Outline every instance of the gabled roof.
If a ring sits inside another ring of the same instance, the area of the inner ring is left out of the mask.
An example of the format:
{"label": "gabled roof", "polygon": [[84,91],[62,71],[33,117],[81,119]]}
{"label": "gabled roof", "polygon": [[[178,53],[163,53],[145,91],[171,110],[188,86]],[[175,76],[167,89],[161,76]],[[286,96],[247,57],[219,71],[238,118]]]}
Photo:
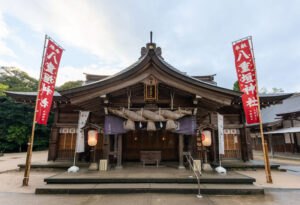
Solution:
{"label": "gabled roof", "polygon": [[212,84],[187,75],[186,73],[182,72],[165,61],[161,56],[161,49],[156,47],[155,43],[148,43],[147,48],[143,47],[141,52],[142,56],[135,63],[123,70],[115,74],[116,75],[109,76],[103,79],[79,87],[61,91],[61,94],[65,96],[70,97],[79,93],[92,89],[99,87],[100,88],[105,85],[118,81],[124,80],[137,72],[141,69],[143,69],[145,65],[149,64],[153,65],[157,67],[162,71],[173,77],[174,77],[188,84],[204,89],[222,94],[232,98],[239,97],[243,94],[241,92],[237,92],[232,90],[220,87]]}
{"label": "gabled roof", "polygon": [[[4,91],[5,94],[13,98],[18,102],[22,102],[29,101],[34,102],[36,100],[37,92],[28,92],[10,91]],[[61,95],[59,92],[55,91],[54,92],[53,97],[53,101],[62,101],[67,102],[68,100],[68,99]]]}
{"label": "gabled roof", "polygon": [[[83,83],[83,85],[89,84],[93,82],[101,80],[110,76],[111,75],[102,75],[86,73],[82,73],[86,76],[86,79]],[[218,84],[214,81],[214,77],[217,75],[215,74],[211,74],[213,75],[204,75],[190,76],[193,77],[199,80],[215,85],[217,85]]]}
{"label": "gabled roof", "polygon": [[[283,94],[279,93],[281,94],[269,94],[269,96],[276,97],[277,96],[282,96],[287,95],[292,96],[285,99],[283,99],[281,104],[269,105],[271,106],[262,109],[261,112],[262,116],[262,120],[263,124],[273,123],[279,121],[281,121],[281,118],[277,115],[281,113],[292,112],[296,111],[300,109],[300,96],[298,95],[287,94]],[[268,95],[264,95],[267,96],[268,96]]]}

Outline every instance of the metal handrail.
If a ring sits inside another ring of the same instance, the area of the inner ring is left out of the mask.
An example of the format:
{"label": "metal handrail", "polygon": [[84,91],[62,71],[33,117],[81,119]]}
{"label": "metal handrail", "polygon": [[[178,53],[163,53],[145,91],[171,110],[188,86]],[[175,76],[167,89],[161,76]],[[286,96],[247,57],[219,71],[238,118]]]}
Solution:
{"label": "metal handrail", "polygon": [[190,152],[187,152],[185,155],[186,158],[189,164],[190,170],[190,171],[192,170],[197,180],[198,188],[198,193],[197,197],[200,198],[202,198],[202,196],[200,192],[200,177],[202,174],[200,168],[199,170],[199,166],[196,166],[196,170],[195,172],[193,165],[192,167],[192,162],[194,161],[192,156],[191,156]]}

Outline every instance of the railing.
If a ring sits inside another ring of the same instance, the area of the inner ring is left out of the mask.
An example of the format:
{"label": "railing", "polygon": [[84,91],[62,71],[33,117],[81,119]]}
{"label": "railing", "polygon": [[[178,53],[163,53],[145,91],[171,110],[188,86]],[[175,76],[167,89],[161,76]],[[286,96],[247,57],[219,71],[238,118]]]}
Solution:
{"label": "railing", "polygon": [[[190,168],[190,171],[194,171],[193,172],[197,180],[198,186],[198,192],[197,196],[198,198],[202,198],[202,196],[200,192],[200,180],[201,174],[202,176],[201,169],[200,170],[199,165],[195,166],[193,166],[194,161],[193,157],[192,157],[190,152],[186,152],[185,155],[186,158]],[[196,170],[194,169],[195,167],[196,169]]]}

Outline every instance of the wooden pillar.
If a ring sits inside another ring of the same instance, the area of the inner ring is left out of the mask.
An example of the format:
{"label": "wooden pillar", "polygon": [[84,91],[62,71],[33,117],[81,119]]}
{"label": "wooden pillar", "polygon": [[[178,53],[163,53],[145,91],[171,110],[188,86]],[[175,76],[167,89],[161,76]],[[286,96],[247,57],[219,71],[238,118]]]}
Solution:
{"label": "wooden pillar", "polygon": [[244,127],[241,131],[241,136],[240,134],[241,138],[242,160],[244,161],[248,161],[253,158],[252,154],[251,143],[250,134],[250,130],[248,127],[247,129],[244,123]]}
{"label": "wooden pillar", "polygon": [[269,136],[268,134],[270,148],[271,153],[271,157],[274,158],[274,151],[273,147],[272,138],[273,137],[271,133]]}
{"label": "wooden pillar", "polygon": [[107,160],[109,159],[110,145],[110,137],[111,136],[107,135],[102,136],[104,137],[103,140],[103,159],[107,159]]}
{"label": "wooden pillar", "polygon": [[57,158],[58,144],[58,139],[59,129],[60,128],[56,127],[56,123],[58,122],[59,108],[58,106],[54,106],[56,107],[54,114],[54,120],[53,125],[51,129],[50,137],[49,142],[48,160],[48,161],[53,160],[53,161]]}
{"label": "wooden pillar", "polygon": [[213,151],[212,156],[213,154],[212,158],[213,156],[213,162],[217,162],[219,161],[218,157],[219,159],[219,154],[218,149],[219,151],[218,146],[218,144],[216,132],[215,130],[212,130],[212,144],[213,142],[212,147],[212,153]]}
{"label": "wooden pillar", "polygon": [[[292,152],[295,153],[296,152],[297,154],[298,150],[298,142],[296,133],[291,133],[291,134],[293,138],[294,144],[293,143],[293,148]],[[291,121],[291,127],[294,127],[294,122],[292,118]],[[295,118],[297,117],[295,116],[294,116]]]}
{"label": "wooden pillar", "polygon": [[188,138],[188,143],[187,152],[191,153],[192,157],[193,155],[193,137],[195,136],[191,136],[189,137]]}
{"label": "wooden pillar", "polygon": [[245,161],[250,161],[248,160],[253,159],[253,153],[251,145],[250,129],[246,127],[246,121],[242,105],[241,106],[241,113],[240,111],[241,119],[241,123],[243,124],[243,128],[239,131],[241,131],[240,137],[241,143],[242,160]]}
{"label": "wooden pillar", "polygon": [[48,161],[52,160],[52,161],[56,160],[57,156],[58,147],[57,146],[58,144],[58,140],[59,128],[56,127],[52,127],[51,130],[50,138],[49,143],[48,160]]}
{"label": "wooden pillar", "polygon": [[117,164],[116,168],[118,169],[122,169],[122,134],[120,134],[118,135],[117,148]]}
{"label": "wooden pillar", "polygon": [[184,169],[183,162],[183,139],[184,135],[183,134],[179,134],[178,147],[179,160],[179,164],[178,168],[180,169]]}
{"label": "wooden pillar", "polygon": [[[114,148],[113,152],[117,153],[118,151],[118,135],[116,135],[118,134],[114,135]],[[117,154],[114,154],[114,157],[117,157]]]}

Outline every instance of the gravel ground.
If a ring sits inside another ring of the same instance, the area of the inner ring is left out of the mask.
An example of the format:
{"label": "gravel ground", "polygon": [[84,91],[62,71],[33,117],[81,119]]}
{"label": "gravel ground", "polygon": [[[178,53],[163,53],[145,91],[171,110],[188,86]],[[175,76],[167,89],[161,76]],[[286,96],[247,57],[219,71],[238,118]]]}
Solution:
{"label": "gravel ground", "polygon": [[265,170],[263,169],[258,169],[260,170],[252,171],[237,171],[238,173],[246,175],[252,177],[256,179],[255,185],[270,188],[296,188],[300,189],[300,176],[297,176],[293,174],[286,172],[279,171],[275,170],[271,170],[271,174],[273,182],[274,183],[266,183]]}
{"label": "gravel ground", "polygon": [[[0,157],[0,173],[13,170],[18,170],[18,164],[25,163],[26,161],[26,152],[22,152],[20,153],[5,153],[4,156]],[[41,161],[42,162],[46,162],[48,153],[48,151],[34,151],[32,155],[32,162],[37,162]]]}

